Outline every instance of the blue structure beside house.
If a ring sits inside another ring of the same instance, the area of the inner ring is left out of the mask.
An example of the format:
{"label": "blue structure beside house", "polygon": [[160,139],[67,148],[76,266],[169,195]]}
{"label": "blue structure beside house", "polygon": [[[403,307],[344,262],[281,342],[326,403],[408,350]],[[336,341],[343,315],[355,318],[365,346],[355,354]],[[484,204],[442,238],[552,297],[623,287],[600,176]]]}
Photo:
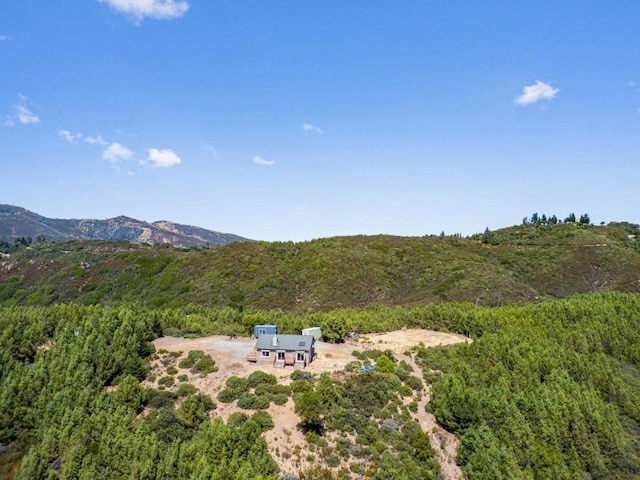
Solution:
{"label": "blue structure beside house", "polygon": [[274,335],[278,333],[277,330],[277,325],[256,325],[254,326],[253,335],[255,338],[259,338],[260,336],[265,334]]}

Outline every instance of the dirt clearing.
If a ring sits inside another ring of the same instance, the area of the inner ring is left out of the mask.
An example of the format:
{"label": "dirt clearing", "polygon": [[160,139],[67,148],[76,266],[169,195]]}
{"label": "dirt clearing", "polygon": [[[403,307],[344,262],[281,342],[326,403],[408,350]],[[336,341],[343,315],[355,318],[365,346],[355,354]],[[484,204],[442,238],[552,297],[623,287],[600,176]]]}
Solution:
{"label": "dirt clearing", "polygon": [[[471,341],[464,336],[455,334],[418,329],[405,329],[387,333],[364,335],[341,344],[332,344],[321,342],[316,343],[316,359],[304,369],[312,373],[330,372],[343,370],[347,363],[356,359],[351,355],[354,350],[376,349],[383,350],[389,349],[399,354],[411,347],[422,343],[427,347]],[[278,368],[268,365],[251,363],[246,360],[246,356],[254,347],[256,341],[248,338],[235,338],[231,339],[227,336],[213,336],[191,339],[170,336],[158,338],[153,342],[157,350],[182,351],[185,355],[191,350],[201,350],[211,355],[221,370],[208,376],[212,385],[220,383],[216,379],[225,379],[232,375],[245,376],[257,370],[261,370],[282,377],[288,378],[292,371],[292,367]]]}
{"label": "dirt clearing", "polygon": [[[218,394],[224,387],[227,379],[232,376],[246,377],[253,372],[259,370],[275,375],[282,384],[290,384],[290,375],[294,371],[292,367],[276,368],[270,365],[251,363],[246,360],[247,354],[253,350],[255,340],[247,338],[230,338],[226,336],[212,336],[192,339],[176,337],[160,337],[153,342],[158,351],[183,352],[176,360],[176,364],[192,350],[200,350],[212,356],[220,370],[204,376],[191,374],[188,369],[179,369],[178,373],[189,377],[188,381],[215,400]],[[417,368],[410,358],[403,355],[406,350],[421,343],[428,347],[466,342],[471,340],[461,335],[418,329],[405,329],[388,333],[363,335],[341,344],[316,343],[316,359],[304,369],[314,374],[342,371],[349,362],[356,360],[352,352],[372,349],[389,350],[409,361]],[[310,465],[313,457],[306,447],[305,437],[296,427],[300,420],[293,411],[293,402],[291,398],[283,407],[271,404],[267,411],[274,418],[275,428],[267,432],[265,437],[272,455],[283,472],[294,472]],[[455,437],[446,442],[449,448],[436,448],[437,456],[446,479],[458,478],[459,471],[455,465]],[[416,419],[430,435],[433,443],[436,433],[447,434],[435,425],[435,419],[425,416],[423,408],[428,398],[426,394]],[[240,411],[249,414],[253,412],[240,409],[234,402],[228,404],[217,402],[217,408],[213,414],[227,420],[232,413]],[[152,365],[152,374],[158,377],[166,375],[166,367],[157,359]]]}

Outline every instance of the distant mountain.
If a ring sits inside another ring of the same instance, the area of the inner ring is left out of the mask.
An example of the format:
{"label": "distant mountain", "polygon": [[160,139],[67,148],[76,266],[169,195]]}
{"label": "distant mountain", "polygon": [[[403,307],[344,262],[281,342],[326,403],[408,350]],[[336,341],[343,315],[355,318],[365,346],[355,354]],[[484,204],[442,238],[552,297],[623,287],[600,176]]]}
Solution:
{"label": "distant mountain", "polygon": [[168,243],[175,247],[186,248],[225,245],[235,241],[248,240],[240,236],[208,230],[203,228],[164,221],[150,223],[123,216],[103,220],[87,219],[50,219],[20,207],[0,204],[0,241],[12,243],[19,237],[31,237],[34,241],[39,237],[44,237],[48,240],[125,240],[136,243]]}

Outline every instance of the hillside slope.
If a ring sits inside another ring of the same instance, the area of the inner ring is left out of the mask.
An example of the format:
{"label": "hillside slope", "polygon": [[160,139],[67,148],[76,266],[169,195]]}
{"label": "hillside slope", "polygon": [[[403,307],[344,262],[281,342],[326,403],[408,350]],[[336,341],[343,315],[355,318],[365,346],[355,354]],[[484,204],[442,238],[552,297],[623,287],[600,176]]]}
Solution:
{"label": "hillside slope", "polygon": [[55,241],[68,240],[96,239],[101,240],[125,240],[137,243],[168,243],[176,247],[184,248],[223,245],[236,241],[245,239],[236,235],[217,232],[197,227],[178,224],[167,221],[159,221],[150,223],[123,216],[103,220],[89,219],[53,219],[42,216],[22,208],[9,205],[0,205],[0,241],[13,243],[16,238],[29,237],[34,240],[40,237]]}
{"label": "hillside slope", "polygon": [[394,305],[417,305],[445,301],[467,301],[486,306],[529,302],[552,298],[563,298],[576,293],[613,291],[640,292],[640,244],[636,236],[640,232],[634,225],[616,223],[605,226],[563,224],[550,227],[523,225],[492,232],[491,238],[481,235],[470,238],[369,236],[337,237],[304,242],[239,242],[209,249],[187,251],[166,247],[102,241],[42,242],[18,249],[0,261],[0,302],[41,305],[57,302],[102,303],[112,304],[123,301],[139,301],[151,306],[177,306],[190,303],[216,307],[298,310],[325,310],[342,307],[361,308],[371,304]]}

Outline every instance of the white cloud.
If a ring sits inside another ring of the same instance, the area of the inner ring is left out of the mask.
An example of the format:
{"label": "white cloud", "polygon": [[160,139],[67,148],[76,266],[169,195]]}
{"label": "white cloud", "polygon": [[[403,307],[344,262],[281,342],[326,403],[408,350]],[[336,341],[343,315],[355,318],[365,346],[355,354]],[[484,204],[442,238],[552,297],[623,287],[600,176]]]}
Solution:
{"label": "white cloud", "polygon": [[84,140],[87,143],[94,145],[100,145],[104,146],[108,145],[108,143],[99,133],[97,136],[93,137],[85,137]]}
{"label": "white cloud", "polygon": [[524,106],[534,103],[544,99],[553,99],[560,90],[555,88],[548,84],[541,81],[536,81],[536,83],[532,85],[524,86],[522,95],[521,95],[515,99],[515,103],[519,105]]}
{"label": "white cloud", "polygon": [[148,150],[148,158],[140,163],[151,167],[165,168],[172,167],[181,163],[181,159],[172,149],[160,149],[152,148]]}
{"label": "white cloud", "polygon": [[252,159],[255,164],[265,166],[270,166],[275,164],[277,162],[273,161],[267,160],[257,155],[252,158]]}
{"label": "white cloud", "polygon": [[189,8],[189,3],[185,0],[97,0],[101,3],[105,3],[114,10],[129,16],[138,23],[142,21],[146,17],[157,19],[168,19],[179,18],[183,16]]}
{"label": "white cloud", "polygon": [[123,160],[129,160],[133,158],[134,152],[118,143],[114,142],[105,149],[102,156],[103,159],[112,163],[117,163]]}
{"label": "white cloud", "polygon": [[24,125],[35,124],[40,123],[40,120],[37,114],[33,113],[26,105],[16,105],[16,116],[19,122]]}
{"label": "white cloud", "polygon": [[82,139],[82,134],[80,133],[72,134],[70,131],[66,130],[63,130],[59,131],[58,136],[64,138],[67,142],[72,143],[78,143],[78,141]]}
{"label": "white cloud", "polygon": [[4,126],[14,126],[18,123],[24,125],[36,124],[40,123],[40,117],[31,110],[33,107],[28,98],[24,95],[18,93],[19,103],[13,106],[14,114],[5,116]]}
{"label": "white cloud", "polygon": [[12,38],[6,35],[0,35],[0,41],[7,41],[11,39]]}
{"label": "white cloud", "polygon": [[303,127],[302,127],[305,133],[315,133],[320,135],[324,133],[323,132],[319,127],[309,124],[305,123],[303,123]]}

